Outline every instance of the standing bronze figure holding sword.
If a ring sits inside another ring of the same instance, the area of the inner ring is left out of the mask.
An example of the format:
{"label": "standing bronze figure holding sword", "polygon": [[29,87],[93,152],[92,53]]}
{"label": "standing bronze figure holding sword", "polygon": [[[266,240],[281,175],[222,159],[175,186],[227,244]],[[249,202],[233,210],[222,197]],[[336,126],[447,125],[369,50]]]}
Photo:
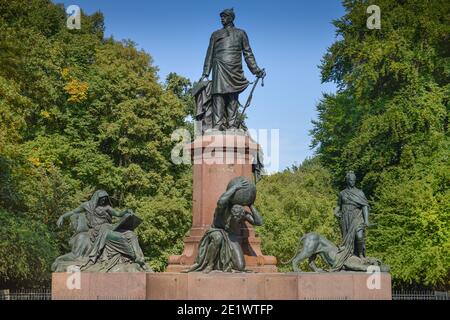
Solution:
{"label": "standing bronze figure holding sword", "polygon": [[[212,70],[212,78],[210,92],[212,97],[210,105],[212,109],[210,113],[212,118],[211,124],[212,128],[222,131],[241,127],[243,114],[239,114],[239,102],[238,97],[248,86],[251,83],[245,78],[242,65],[242,54],[246,63],[251,72],[258,77],[253,88],[245,107],[246,109],[250,104],[253,92],[259,78],[264,78],[266,74],[264,69],[259,68],[254,57],[246,32],[235,27],[233,22],[235,18],[235,14],[233,9],[226,9],[220,13],[221,20],[223,28],[216,31],[212,34],[206,56],[202,76],[199,82],[204,84]],[[193,89],[197,93],[201,91]]]}

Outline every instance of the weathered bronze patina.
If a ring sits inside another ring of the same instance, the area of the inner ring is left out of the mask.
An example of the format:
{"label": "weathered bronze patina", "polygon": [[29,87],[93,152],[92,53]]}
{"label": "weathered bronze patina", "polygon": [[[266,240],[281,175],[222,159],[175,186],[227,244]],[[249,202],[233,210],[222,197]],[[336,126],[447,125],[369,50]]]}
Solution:
{"label": "weathered bronze patina", "polygon": [[[253,205],[256,197],[256,186],[245,177],[237,177],[228,184],[226,192],[222,194],[217,203],[212,225],[206,232],[199,244],[198,254],[194,265],[187,272],[202,271],[207,273],[214,270],[226,272],[240,272],[245,271],[245,263],[243,251],[241,247],[240,240],[242,229],[242,223],[247,222],[253,225],[260,226],[264,223],[260,214]],[[245,210],[245,206],[250,207],[250,212]]]}
{"label": "weathered bronze patina", "polygon": [[[242,124],[239,112],[239,94],[245,90],[249,85],[249,81],[245,78],[242,63],[242,55],[251,72],[259,78],[264,78],[265,74],[264,69],[259,68],[256,61],[249,43],[248,37],[245,31],[237,28],[234,25],[235,14],[233,9],[226,9],[220,13],[221,21],[223,28],[216,31],[212,34],[210,40],[204,64],[203,73],[196,88],[193,93],[197,103],[197,120],[203,120],[205,127],[216,129],[221,131],[241,127]],[[212,71],[212,82],[205,81]]]}
{"label": "weathered bronze patina", "polygon": [[[90,200],[83,203],[77,208],[60,216],[56,224],[61,227],[65,218],[70,218],[75,232],[69,242],[72,248],[71,252],[57,258],[51,267],[53,272],[65,272],[69,266],[79,267],[81,271],[92,272],[128,272],[151,271],[144,261],[144,255],[139,245],[137,236],[133,231],[142,221],[130,210],[119,212],[113,209],[108,193],[103,190],[97,190]],[[113,217],[119,218],[119,222],[113,223]]]}

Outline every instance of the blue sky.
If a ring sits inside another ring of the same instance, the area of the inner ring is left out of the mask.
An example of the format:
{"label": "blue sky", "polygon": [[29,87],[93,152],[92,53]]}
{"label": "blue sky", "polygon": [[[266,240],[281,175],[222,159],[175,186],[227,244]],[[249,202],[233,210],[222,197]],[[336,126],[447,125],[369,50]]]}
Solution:
{"label": "blue sky", "polygon": [[[321,84],[319,64],[327,48],[336,40],[335,31],[331,21],[342,16],[344,11],[340,0],[235,0],[165,0],[129,0],[125,1],[111,0],[54,0],[55,3],[64,3],[66,7],[73,4],[78,6],[88,14],[100,10],[105,16],[106,36],[113,35],[116,40],[130,39],[152,56],[155,65],[159,67],[160,80],[163,81],[169,72],[174,72],[196,81],[201,76],[204,58],[211,33],[221,27],[219,13],[222,9],[233,7],[236,14],[235,26],[247,32],[258,66],[266,68],[267,74],[264,87],[256,89],[252,105],[249,109],[247,124],[250,129],[279,129],[280,143],[279,151],[280,171],[296,162],[300,163],[315,152],[310,149],[311,138],[308,131],[312,128],[311,120],[316,118],[316,106],[324,92],[332,92],[336,90],[334,84]],[[244,67],[248,79],[252,81],[255,77]],[[243,93],[240,98],[242,105],[246,101],[247,93]]]}

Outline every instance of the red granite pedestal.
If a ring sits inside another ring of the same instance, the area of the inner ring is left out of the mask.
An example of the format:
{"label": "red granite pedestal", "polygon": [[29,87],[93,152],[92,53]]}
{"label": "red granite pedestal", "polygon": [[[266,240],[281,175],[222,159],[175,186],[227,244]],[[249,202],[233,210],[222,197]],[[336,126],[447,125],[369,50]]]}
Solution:
{"label": "red granite pedestal", "polygon": [[374,288],[369,274],[362,272],[312,273],[220,273],[205,274],[197,273],[81,273],[79,289],[68,289],[67,285],[68,273],[53,273],[52,278],[52,299],[57,300],[65,299],[76,300],[118,300],[122,299],[151,300],[392,300],[391,277],[388,273],[380,273],[379,286]]}
{"label": "red granite pedestal", "polygon": [[[147,273],[80,273],[76,274],[70,273],[61,273],[52,273],[52,300],[145,300],[147,297]],[[76,284],[73,278],[79,276]]]}
{"label": "red granite pedestal", "polygon": [[[232,133],[233,134],[212,134],[199,137],[184,150],[190,152],[193,163],[193,197],[192,226],[188,236],[184,240],[184,252],[180,255],[170,256],[166,272],[179,272],[188,268],[194,263],[199,243],[206,230],[210,227],[218,199],[225,190],[231,179],[242,175],[253,180],[252,167],[260,146],[253,141],[248,135]],[[276,258],[272,256],[265,256],[261,251],[261,241],[255,234],[254,227],[248,224],[242,230],[241,244],[244,254],[247,269],[257,272],[277,272]]]}

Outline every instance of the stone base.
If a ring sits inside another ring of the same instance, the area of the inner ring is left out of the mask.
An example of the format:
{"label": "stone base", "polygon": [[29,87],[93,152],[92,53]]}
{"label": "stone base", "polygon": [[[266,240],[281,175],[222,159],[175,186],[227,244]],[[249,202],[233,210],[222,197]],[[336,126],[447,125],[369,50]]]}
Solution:
{"label": "stone base", "polygon": [[67,273],[53,273],[52,278],[52,299],[116,300],[127,299],[167,300],[388,300],[392,299],[391,288],[391,277],[389,273],[380,273],[379,289],[369,289],[367,285],[369,278],[375,276],[360,272],[316,273],[226,273],[218,272],[209,274],[197,273],[81,273],[80,289],[69,290],[66,285],[67,279],[72,275]]}
{"label": "stone base", "polygon": [[[277,266],[276,267],[277,262],[276,258],[272,256],[266,256],[261,253],[260,250],[256,254],[252,249],[251,251],[251,246],[247,243],[247,245],[243,245],[244,249],[250,248],[250,250],[244,250],[245,268],[246,270],[259,273],[274,273],[278,271]],[[189,251],[190,255],[182,254],[184,255],[176,255],[170,256],[168,265],[165,272],[174,273],[181,272],[190,268],[194,264],[197,253],[198,252],[197,243],[191,246],[186,243],[190,243],[185,241],[185,252],[185,253]],[[259,240],[257,248],[259,249],[260,239],[252,237],[257,241]],[[191,248],[188,251],[186,248]]]}
{"label": "stone base", "polygon": [[[257,273],[276,273],[278,270],[276,266],[277,265],[263,265],[261,266],[252,266],[246,267],[246,270]],[[166,272],[167,273],[180,273],[190,268],[192,266],[190,265],[182,265],[172,264],[167,267]]]}
{"label": "stone base", "polygon": [[[52,273],[52,300],[145,300],[147,296],[146,290],[147,286],[146,280],[148,273],[91,273],[87,272],[78,274],[68,273]],[[79,281],[76,276],[80,276]]]}

